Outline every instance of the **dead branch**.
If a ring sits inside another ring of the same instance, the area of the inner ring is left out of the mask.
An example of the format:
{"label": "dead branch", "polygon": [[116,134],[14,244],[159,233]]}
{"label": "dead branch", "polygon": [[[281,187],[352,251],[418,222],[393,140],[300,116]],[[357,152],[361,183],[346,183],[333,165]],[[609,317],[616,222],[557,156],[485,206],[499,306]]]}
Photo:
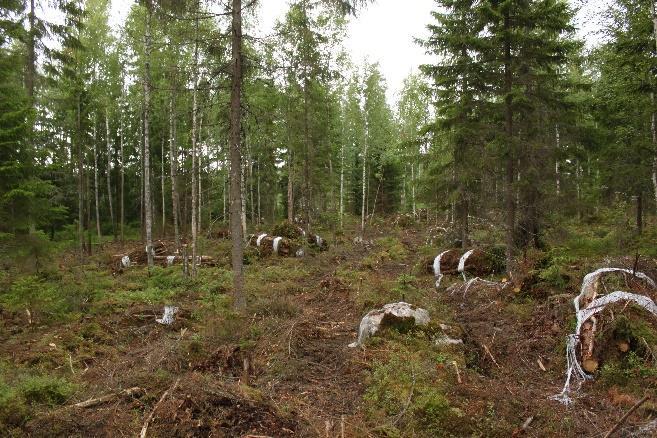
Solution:
{"label": "dead branch", "polygon": [[634,411],[635,411],[644,403],[649,399],[650,399],[650,395],[646,395],[627,411],[625,414],[615,425],[603,438],[610,438],[624,423]]}
{"label": "dead branch", "polygon": [[87,408],[95,406],[109,401],[115,398],[122,396],[133,396],[142,394],[146,391],[139,387],[133,387],[131,388],[125,389],[115,393],[110,394],[96,398],[92,398],[85,401],[81,402],[68,406],[70,408]]}
{"label": "dead branch", "polygon": [[483,344],[482,345],[485,351],[489,356],[492,360],[495,365],[499,368],[501,368],[501,367],[492,354],[490,350],[487,345]]}
{"label": "dead branch", "polygon": [[160,405],[166,398],[177,386],[179,384],[180,378],[178,378],[171,387],[164,392],[146,419],[141,430],[140,438],[145,438],[146,436],[148,427],[154,416],[154,414]]}
{"label": "dead branch", "polygon": [[462,384],[462,381],[458,366],[458,365],[456,361],[452,361],[452,365],[453,364],[456,371],[457,379],[457,380],[459,384]]}

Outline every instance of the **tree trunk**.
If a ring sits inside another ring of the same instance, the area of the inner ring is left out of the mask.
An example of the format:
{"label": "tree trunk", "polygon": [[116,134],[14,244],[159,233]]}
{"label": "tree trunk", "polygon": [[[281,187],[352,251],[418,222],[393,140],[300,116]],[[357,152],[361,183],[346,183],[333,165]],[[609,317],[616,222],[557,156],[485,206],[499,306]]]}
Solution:
{"label": "tree trunk", "polygon": [[559,159],[560,149],[560,134],[559,127],[560,126],[556,125],[555,130],[556,148],[555,167],[556,189],[556,195],[560,197],[561,191],[561,182],[560,163]]}
{"label": "tree trunk", "polygon": [[258,159],[256,162],[257,190],[257,220],[256,222],[258,226],[260,226],[261,214],[261,200],[260,179],[260,165],[259,167],[260,162]]}
{"label": "tree trunk", "polygon": [[411,196],[412,208],[412,212],[415,217],[416,214],[416,203],[415,182],[415,170],[414,163],[411,163]]}
{"label": "tree trunk", "polygon": [[639,192],[637,196],[636,197],[636,224],[637,232],[640,236],[642,234],[643,226],[643,201],[642,192]]}
{"label": "tree trunk", "polygon": [[161,187],[161,199],[162,227],[162,236],[166,236],[166,219],[165,182],[166,177],[165,172],[165,141],[164,136],[161,141],[161,167],[160,171]]}
{"label": "tree trunk", "polygon": [[109,120],[108,111],[106,108],[105,115],[106,134],[107,156],[107,188],[109,209],[113,235],[114,239],[117,237],[113,205],[113,199],[111,187],[111,158],[112,154],[110,137]]}
{"label": "tree trunk", "polygon": [[99,204],[99,189],[98,174],[98,170],[97,137],[97,132],[96,121],[94,117],[93,138],[93,146],[94,168],[94,185],[95,207],[95,218],[97,234],[98,239],[100,244],[101,234]]}
{"label": "tree trunk", "polygon": [[144,187],[145,183],[144,178],[144,154],[145,156],[144,147],[144,112],[142,106],[142,114],[140,130],[139,136],[141,149],[140,160],[141,169],[140,176],[140,234],[142,241],[146,241],[145,226],[145,220],[144,197]]}
{"label": "tree trunk", "polygon": [[304,171],[303,209],[305,226],[308,233],[310,233],[310,212],[311,206],[310,193],[310,173],[312,153],[311,148],[309,110],[309,82],[308,77],[307,68],[304,64],[304,83],[303,90],[304,104],[303,108],[304,138],[304,154],[303,173]]}
{"label": "tree trunk", "polygon": [[368,141],[368,132],[367,121],[365,124],[365,131],[363,151],[362,166],[362,194],[361,217],[361,238],[364,239],[364,233],[366,214],[366,200],[367,178],[367,163]]}
{"label": "tree trunk", "polygon": [[[512,93],[511,48],[510,37],[506,36],[504,44],[504,76],[505,108],[505,130],[507,145],[506,176],[506,191],[505,195],[506,213],[506,264],[508,274],[512,279],[513,259],[515,252],[515,228],[516,206],[514,190],[515,170],[515,149],[513,139],[513,122]],[[509,11],[505,9],[504,16],[504,28],[507,33],[510,31],[510,20]]]}
{"label": "tree trunk", "polygon": [[[290,149],[288,152],[288,170],[287,193],[287,219],[291,224],[294,220],[294,205],[293,182],[293,172],[292,153]],[[289,145],[290,143],[288,141],[288,148],[290,147]]]}
{"label": "tree trunk", "polygon": [[230,224],[232,243],[232,253],[234,308],[242,312],[246,307],[246,299],[243,289],[243,236],[240,222],[242,205],[241,194],[241,153],[240,149],[241,137],[241,97],[242,75],[242,0],[232,0],[232,56],[231,100],[230,105],[230,171],[231,181]]}
{"label": "tree trunk", "polygon": [[246,160],[242,160],[242,165],[240,169],[240,187],[241,191],[240,195],[241,201],[241,219],[242,233],[244,237],[247,232],[247,220],[246,216],[247,208],[246,202],[247,198],[246,193],[246,184],[245,180],[246,168]]}
{"label": "tree trunk", "polygon": [[202,159],[204,154],[203,144],[201,140],[202,135],[203,119],[203,115],[202,110],[199,115],[199,119],[197,135],[197,149],[201,148],[197,152],[197,164],[198,192],[197,211],[198,209],[197,218],[197,234],[201,232],[202,228],[202,203],[203,199],[202,194],[202,169],[203,163]]}
{"label": "tree trunk", "polygon": [[124,140],[123,123],[122,112],[120,112],[120,153],[121,157],[120,190],[120,239],[122,244],[124,243],[125,233],[124,234],[125,224],[125,204],[124,200],[125,188],[125,171]]}
{"label": "tree trunk", "polygon": [[339,221],[340,229],[343,229],[344,205],[344,143],[341,144],[340,155],[341,164],[340,173],[340,183],[339,216]]}
{"label": "tree trunk", "polygon": [[174,95],[172,92],[169,102],[169,138],[170,172],[172,201],[172,212],[174,227],[174,234],[176,250],[180,252],[180,233],[179,224],[180,198],[177,185],[178,152],[175,143],[175,133]]}
{"label": "tree trunk", "polygon": [[198,15],[199,11],[196,11],[194,39],[193,89],[192,100],[192,131],[191,135],[192,151],[192,197],[191,216],[192,252],[192,259],[191,274],[194,278],[197,273],[197,219],[198,213],[197,209],[198,201],[198,188],[197,181],[198,175],[197,150],[198,108],[197,96],[198,76],[198,30],[199,22]]}
{"label": "tree trunk", "polygon": [[[652,182],[653,194],[655,197],[655,203],[657,203],[657,114],[655,114],[655,93],[653,92],[649,95],[651,96],[652,110],[652,121],[651,125],[652,131],[652,145],[654,150],[653,155],[654,153],[652,164]],[[654,0],[649,3],[652,9],[652,29],[655,41],[655,48],[657,51],[657,11]]]}
{"label": "tree trunk", "polygon": [[144,198],[145,220],[146,247],[148,267],[149,271],[153,268],[154,264],[152,246],[152,211],[150,177],[150,141],[149,137],[150,131],[150,67],[151,45],[151,30],[152,6],[149,0],[147,0],[146,10],[147,8],[145,35],[145,59],[143,89],[144,93],[144,130],[143,134],[144,142],[144,166],[143,170],[144,178]]}
{"label": "tree trunk", "polygon": [[249,197],[251,214],[250,215],[252,224],[256,223],[255,218],[255,213],[254,190],[253,165],[253,159],[252,152],[250,146],[248,154],[248,164],[249,186]]}
{"label": "tree trunk", "polygon": [[[223,185],[223,189],[222,196],[223,200],[222,217],[224,222],[226,221],[227,201],[226,203],[227,180],[226,175],[222,172]],[[223,168],[226,168],[225,164]]]}
{"label": "tree trunk", "polygon": [[35,0],[30,0],[30,7],[28,15],[29,29],[27,41],[27,53],[25,79],[24,78],[26,91],[29,98],[29,105],[32,107],[34,103],[34,95],[36,71],[36,31]]}
{"label": "tree trunk", "polygon": [[77,141],[77,160],[78,182],[78,241],[80,253],[80,259],[82,260],[84,253],[84,187],[83,180],[84,176],[83,174],[82,135],[81,118],[81,109],[80,94],[77,95],[76,120],[76,133],[75,137]]}

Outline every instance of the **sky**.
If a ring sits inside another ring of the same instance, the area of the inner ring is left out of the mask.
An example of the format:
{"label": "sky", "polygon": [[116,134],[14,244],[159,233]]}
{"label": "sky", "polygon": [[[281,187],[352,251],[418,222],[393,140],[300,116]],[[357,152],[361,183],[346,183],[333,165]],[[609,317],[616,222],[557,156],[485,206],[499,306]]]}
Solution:
{"label": "sky", "polygon": [[[349,22],[347,39],[345,45],[355,63],[370,62],[378,62],[387,81],[389,102],[395,102],[404,78],[412,72],[417,71],[419,65],[431,62],[431,58],[425,54],[424,49],[415,44],[415,39],[429,36],[425,26],[431,21],[430,12],[435,9],[435,0],[377,0]],[[576,19],[579,37],[583,39],[588,47],[594,46],[600,39],[597,32],[600,27],[600,19],[609,0],[569,0],[573,6],[579,9]],[[276,20],[282,17],[287,9],[288,0],[263,0],[260,19],[264,29],[271,29]]]}
{"label": "sky", "polygon": [[[356,18],[352,18],[348,26],[348,34],[345,45],[355,63],[370,62],[378,62],[388,85],[388,99],[390,103],[395,102],[403,80],[410,73],[417,70],[419,65],[431,60],[415,42],[415,38],[427,37],[426,25],[430,22],[430,13],[434,8],[435,0],[376,0],[360,13]],[[589,48],[601,40],[597,32],[600,27],[601,15],[610,0],[570,0],[572,5],[580,9],[576,19],[579,37],[583,39]],[[288,0],[261,0],[260,22],[263,35],[269,34],[277,20],[282,18],[287,9]],[[123,20],[133,0],[112,0],[112,24],[119,25]]]}

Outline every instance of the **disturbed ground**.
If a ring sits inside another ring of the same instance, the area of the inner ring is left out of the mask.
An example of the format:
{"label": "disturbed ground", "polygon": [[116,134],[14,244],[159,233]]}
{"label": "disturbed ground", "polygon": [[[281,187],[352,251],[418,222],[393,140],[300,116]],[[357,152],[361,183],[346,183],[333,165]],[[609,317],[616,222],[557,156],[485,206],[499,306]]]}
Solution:
{"label": "disturbed ground", "polygon": [[[393,235],[374,229],[368,237],[372,242],[354,244],[351,236],[332,238],[329,250],[301,258],[253,257],[246,271],[249,310],[241,316],[230,311],[230,277],[225,266],[228,243],[208,241],[205,248],[219,266],[202,267],[197,280],[184,279],[178,266],[160,268],[149,277],[141,266],[113,273],[111,258],[121,249],[109,244],[83,267],[70,255],[58,267],[76,287],[103,289],[78,298],[76,314],[57,320],[42,312],[2,311],[0,352],[5,385],[25,380],[25,375],[51,375],[71,385],[68,392],[42,385],[36,395],[24,389],[25,412],[0,411],[5,433],[20,436],[135,436],[145,431],[146,436],[593,436],[603,436],[642,395],[653,395],[657,374],[646,372],[616,381],[609,378],[584,385],[573,405],[565,406],[548,398],[562,389],[566,363],[564,341],[574,321],[571,303],[583,274],[602,262],[589,261],[572,267],[571,280],[563,289],[529,293],[521,289],[474,287],[463,295],[459,277],[449,276],[437,291],[432,276],[423,272],[421,259],[442,249],[438,244],[426,245],[427,234],[421,227],[397,228]],[[359,321],[368,310],[401,299],[430,310],[433,322],[431,330],[406,333],[391,332],[354,350],[346,346],[356,338]],[[623,436],[651,433],[649,423],[657,414],[656,406],[649,400],[629,418],[619,432]],[[432,331],[439,322],[450,326],[450,335],[463,339],[463,346],[436,347]],[[156,324],[164,303],[181,308],[172,326]],[[650,271],[652,261],[641,267]]]}

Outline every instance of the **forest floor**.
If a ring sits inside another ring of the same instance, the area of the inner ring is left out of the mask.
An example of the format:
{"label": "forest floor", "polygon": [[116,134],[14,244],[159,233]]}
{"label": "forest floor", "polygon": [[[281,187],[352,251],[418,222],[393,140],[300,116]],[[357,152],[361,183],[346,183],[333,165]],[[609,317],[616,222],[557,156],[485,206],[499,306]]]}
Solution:
{"label": "forest floor", "polygon": [[[638,347],[629,352],[635,359],[607,363],[595,381],[585,384],[569,407],[548,398],[560,392],[565,378],[565,338],[575,324],[572,303],[584,274],[600,266],[632,266],[635,257],[574,257],[561,264],[562,274],[555,277],[550,266],[544,280],[528,290],[473,287],[465,294],[448,287],[464,282],[460,277],[446,277],[437,291],[433,276],[423,271],[423,259],[440,251],[441,244],[427,245],[427,230],[420,224],[392,229],[382,224],[368,232],[373,244],[353,244],[354,233],[330,238],[329,251],[311,253],[304,258],[260,257],[252,255],[245,271],[249,310],[241,316],[230,311],[229,241],[204,241],[203,253],[216,257],[219,267],[202,267],[196,280],[183,276],[180,267],[156,268],[150,275],[139,265],[116,274],[110,267],[111,255],[122,251],[117,244],[106,244],[81,265],[72,251],[64,251],[52,269],[21,277],[1,277],[5,291],[0,300],[0,436],[138,436],[145,428],[147,436],[358,436],[604,436],[636,401],[657,389],[656,357],[646,360]],[[429,310],[433,323],[423,330],[389,331],[368,341],[362,349],[347,346],[356,339],[359,320],[370,310],[401,299]],[[623,425],[619,436],[654,435],[657,404],[648,400]],[[156,323],[166,304],[180,307],[171,327]],[[437,346],[434,335],[440,330],[463,340],[463,345]],[[640,328],[647,346],[657,342],[656,329],[648,321]],[[641,269],[655,276],[656,261],[647,257],[639,262]]]}

